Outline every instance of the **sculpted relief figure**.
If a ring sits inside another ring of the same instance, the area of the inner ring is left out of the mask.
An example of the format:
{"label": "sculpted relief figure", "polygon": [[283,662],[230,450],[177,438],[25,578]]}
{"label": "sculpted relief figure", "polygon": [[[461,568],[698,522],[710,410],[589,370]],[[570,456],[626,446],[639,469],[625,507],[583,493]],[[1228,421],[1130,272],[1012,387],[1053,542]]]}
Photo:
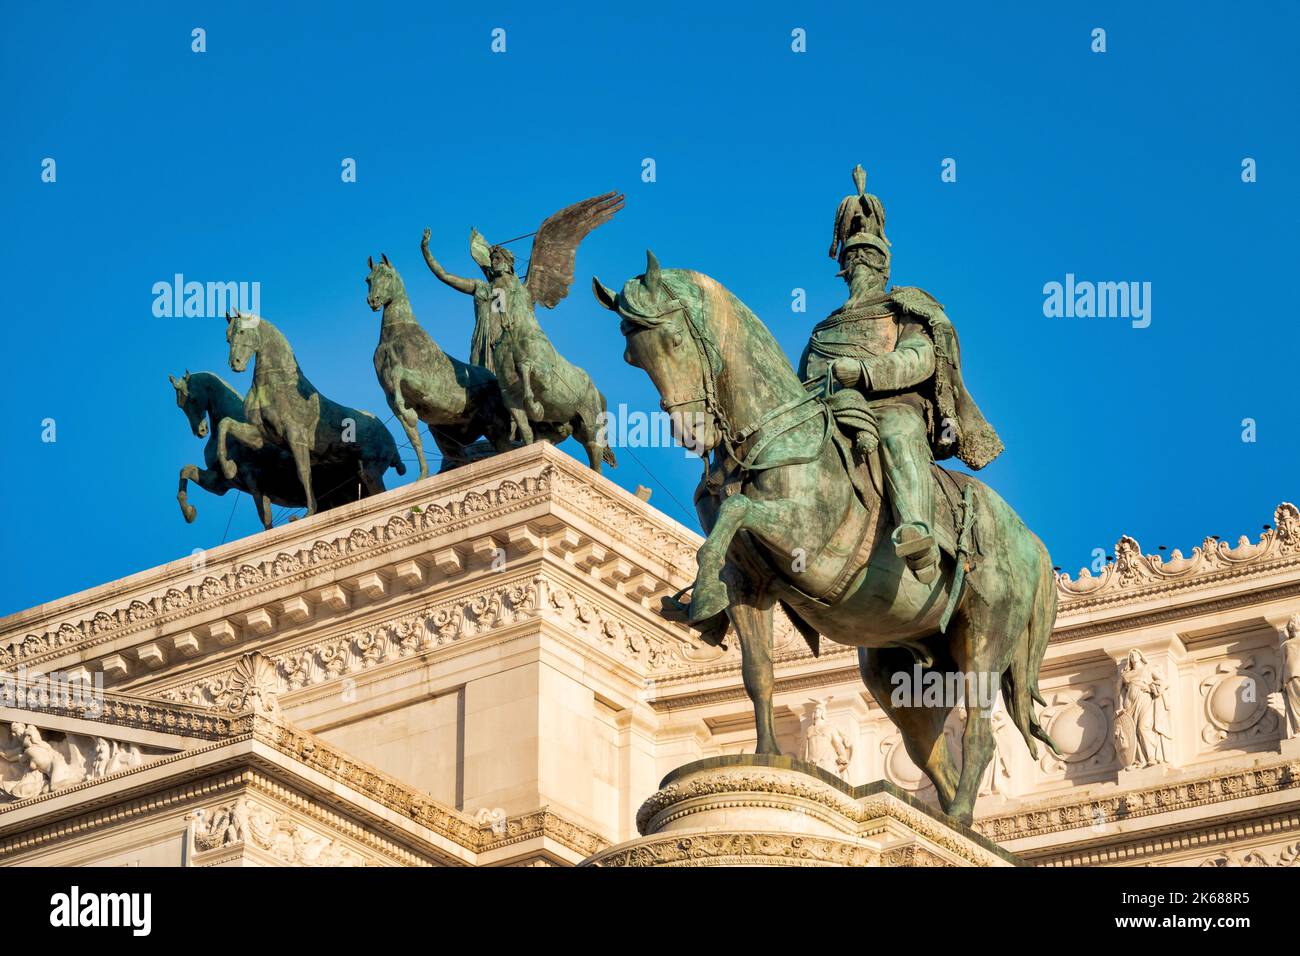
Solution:
{"label": "sculpted relief figure", "polygon": [[827,718],[827,700],[813,701],[814,707],[812,719],[804,736],[801,759],[844,778],[851,762],[854,748],[852,743],[844,733],[830,724]]}
{"label": "sculpted relief figure", "polygon": [[815,330],[798,374],[762,320],[720,283],[692,269],[666,269],[648,252],[645,272],[616,292],[593,279],[597,300],[619,316],[626,361],[646,371],[672,415],[675,438],[704,457],[704,474],[694,498],[706,536],[693,586],[665,602],[665,615],[690,622],[706,643],[720,645],[734,627],[741,647],[743,683],[755,709],[758,754],[779,754],[773,715],[773,612],[778,603],[816,655],[822,638],[857,647],[860,674],[875,699],[897,726],[910,758],[931,780],[943,811],[967,823],[995,748],[990,715],[974,706],[965,715],[959,766],[944,744],[944,726],[956,702],[893,701],[894,675],[918,668],[944,685],[980,674],[1002,689],[1007,715],[1035,758],[1039,741],[1057,749],[1037,719],[1038,673],[1056,615],[1057,587],[1047,549],[994,490],[971,476],[939,469],[933,459],[956,456],[973,468],[988,464],[1003,447],[964,388],[955,332],[937,302],[919,290],[887,289],[890,247],[884,238],[883,206],[865,193],[860,172],[857,191],[836,217],[836,251],[850,288],[849,302]]}
{"label": "sculpted relief figure", "polygon": [[1269,695],[1269,706],[1285,719],[1287,737],[1300,736],[1300,613],[1294,615],[1279,632],[1281,658],[1279,672],[1280,690]]}
{"label": "sculpted relief figure", "polygon": [[9,727],[9,736],[16,746],[0,750],[0,756],[19,774],[15,778],[11,772],[0,772],[0,800],[23,800],[137,766],[165,751],[143,747],[137,744],[71,733],[54,733],[49,741],[35,724],[14,721]]}
{"label": "sculpted relief figure", "polygon": [[[318,511],[318,492],[352,491],[353,500],[385,491],[383,476],[391,466],[400,476],[406,472],[391,433],[373,414],[338,404],[323,396],[305,377],[285,336],[270,322],[255,315],[236,313],[227,315],[227,337],[231,370],[242,373],[252,359],[254,380],[244,399],[244,421],[225,416],[217,426],[217,456],[226,479],[234,479],[238,473],[237,461],[230,457],[229,438],[255,451],[270,446],[287,452],[291,456],[305,498],[308,517]],[[313,467],[326,464],[337,467],[346,477],[344,487],[317,489],[313,483]]]}
{"label": "sculpted relief figure", "polygon": [[515,271],[513,254],[502,245],[491,245],[475,230],[471,232],[471,254],[485,276],[483,280],[457,276],[446,271],[428,250],[430,232],[426,228],[422,248],[427,264],[436,277],[455,290],[474,297],[475,322],[469,358],[471,366],[482,366],[496,376],[512,425],[510,436],[531,444],[535,439],[562,440],[572,434],[587,450],[591,467],[599,472],[602,462],[614,466],[617,462],[604,437],[605,399],[586,372],[560,357],[537,321],[535,305],[554,308],[567,294],[572,283],[577,246],[586,235],[622,208],[623,197],[612,192],[571,205],[546,219],[536,233],[526,278],[521,281]]}
{"label": "sculpted relief figure", "polygon": [[80,781],[83,775],[70,765],[65,756],[44,740],[38,728],[28,723],[15,722],[10,725],[10,734],[18,743],[18,748],[0,751],[0,757],[9,762],[19,764],[22,769],[22,776],[16,780],[0,780],[0,795],[11,800],[22,800]]}
{"label": "sculpted relief figure", "polygon": [[1150,664],[1140,650],[1134,648],[1120,669],[1116,715],[1115,734],[1122,766],[1128,769],[1139,769],[1169,763],[1169,754],[1166,743],[1172,740],[1170,706],[1167,697],[1168,686],[1160,668]]}

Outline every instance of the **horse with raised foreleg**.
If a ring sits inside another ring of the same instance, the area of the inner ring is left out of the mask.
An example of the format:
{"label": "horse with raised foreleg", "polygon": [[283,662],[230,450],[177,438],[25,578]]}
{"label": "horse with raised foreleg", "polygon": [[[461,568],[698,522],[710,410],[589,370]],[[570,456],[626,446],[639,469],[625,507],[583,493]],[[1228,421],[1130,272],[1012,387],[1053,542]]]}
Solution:
{"label": "horse with raised foreleg", "polygon": [[229,458],[227,446],[229,436],[255,450],[268,444],[290,452],[306,499],[308,517],[319,509],[312,482],[312,468],[318,464],[336,464],[352,474],[363,496],[384,492],[383,474],[392,466],[400,476],[406,472],[391,434],[375,415],[338,404],[323,396],[304,376],[285,337],[272,323],[255,315],[227,314],[230,368],[239,373],[254,359],[253,382],[244,400],[245,422],[223,417],[217,428],[218,458],[225,476],[233,480],[238,466]]}
{"label": "horse with raised foreleg", "polygon": [[[177,498],[186,521],[193,523],[197,511],[188,501],[188,481],[194,481],[205,490],[220,497],[230,490],[245,492],[252,497],[265,529],[272,528],[272,505],[296,509],[305,507],[306,499],[297,477],[292,457],[281,449],[269,446],[256,450],[240,444],[229,452],[238,469],[234,478],[228,480],[218,466],[217,426],[224,417],[244,423],[244,397],[216,374],[209,372],[191,373],[187,370],[181,380],[169,375],[178,406],[185,414],[195,438],[208,438],[204,448],[204,467],[188,464],[180,469]],[[318,495],[322,510],[356,499],[354,482],[336,466],[323,465],[313,468],[313,484],[325,490]]]}
{"label": "horse with raised foreleg", "polygon": [[940,476],[962,487],[965,516],[953,519],[962,547],[943,555],[940,575],[927,585],[911,573],[889,539],[888,501],[834,423],[832,410],[820,396],[808,392],[765,324],[723,286],[698,272],[662,269],[650,253],[646,272],[616,293],[592,280],[598,301],[621,316],[627,362],[646,370],[658,389],[681,443],[712,457],[695,498],[707,538],[701,549],[688,617],[710,643],[720,643],[730,624],[741,642],[744,684],[755,709],[758,754],[779,754],[773,723],[772,612],[779,601],[816,654],[820,635],[857,648],[862,680],[899,729],[909,755],[933,782],[943,810],[963,822],[970,822],[981,777],[995,750],[989,712],[967,705],[959,771],[945,742],[944,726],[957,700],[895,694],[901,673],[908,682],[917,671],[963,687],[978,677],[1001,689],[1008,713],[1035,756],[1035,738],[1055,747],[1034,714],[1039,668],[1055,618],[1057,597],[1050,559],[1043,545],[993,490],[968,476]]}

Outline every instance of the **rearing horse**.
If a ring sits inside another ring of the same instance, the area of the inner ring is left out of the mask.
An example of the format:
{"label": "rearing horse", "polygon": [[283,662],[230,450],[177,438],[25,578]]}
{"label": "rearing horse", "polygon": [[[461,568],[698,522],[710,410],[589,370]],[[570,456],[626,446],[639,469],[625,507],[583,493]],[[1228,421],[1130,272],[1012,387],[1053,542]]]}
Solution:
{"label": "rearing horse", "polygon": [[924,585],[911,573],[889,539],[889,504],[838,433],[826,401],[807,391],[769,330],[743,303],[716,281],[695,271],[664,270],[649,252],[646,272],[617,293],[592,280],[597,300],[621,316],[628,363],[645,369],[659,391],[679,442],[712,457],[695,502],[708,538],[698,552],[698,571],[688,612],[706,641],[720,643],[730,622],[740,637],[745,688],[755,708],[758,754],[780,754],[773,726],[773,612],[779,601],[816,654],[820,635],[856,648],[863,681],[899,730],[910,757],[931,778],[944,811],[963,822],[971,821],[980,779],[995,750],[989,712],[967,705],[960,769],[954,763],[943,733],[950,711],[962,701],[895,695],[900,680],[916,673],[964,686],[978,675],[1001,689],[1008,714],[1036,757],[1035,737],[1056,749],[1034,713],[1040,665],[1056,614],[1056,584],[1046,549],[993,489],[963,475],[973,548],[960,550],[963,567],[946,552],[938,579]]}

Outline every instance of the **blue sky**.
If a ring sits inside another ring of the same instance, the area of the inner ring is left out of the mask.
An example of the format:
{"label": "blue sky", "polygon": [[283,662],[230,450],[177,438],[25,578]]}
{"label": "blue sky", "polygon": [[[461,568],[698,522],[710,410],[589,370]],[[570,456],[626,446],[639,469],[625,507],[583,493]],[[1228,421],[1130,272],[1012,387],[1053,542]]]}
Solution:
{"label": "blue sky", "polygon": [[[826,250],[834,211],[860,161],[887,211],[896,283],[921,285],[942,301],[961,334],[967,382],[1008,448],[984,473],[1071,572],[1124,534],[1186,552],[1208,534],[1255,536],[1281,499],[1296,500],[1300,455],[1292,295],[1297,214],[1296,5],[1080,4],[950,7],[943,4],[704,4],[580,5],[549,15],[533,4],[388,4],[13,4],[0,39],[4,142],[0,155],[0,249],[8,316],[0,441],[2,613],[18,610],[260,530],[251,501],[192,492],[199,520],[185,525],[174,498],[178,468],[202,454],[175,405],[167,374],[212,369],[244,390],[250,376],[229,371],[221,319],[154,318],[152,285],[172,278],[260,281],[262,313],[287,333],[308,376],[327,396],[389,416],[371,364],[379,321],[365,305],[365,257],[386,251],[406,281],[417,317],[450,353],[465,357],[472,323],[469,301],[434,281],[418,253],[423,228],[447,268],[473,275],[466,237],[472,224],[496,240],[528,232],[558,207],[612,188],[627,193],[627,208],[583,244],[573,294],[541,319],[559,350],[591,372],[613,406],[652,410],[659,398],[643,373],[622,364],[618,326],[587,291],[593,272],[614,288],[642,270],[647,245],[670,267],[696,268],[720,280],[766,320],[796,360],[812,325],[844,299]],[[1152,283],[1152,323],[1043,316],[1043,284],[1065,278]],[[682,522],[700,468],[679,449],[644,448],[621,454],[614,481],[653,486],[654,503]],[[791,289],[807,289],[808,312],[791,312]],[[340,182],[342,158],[357,160],[357,183]],[[1242,158],[1257,160],[1258,182],[1241,182]],[[206,29],[207,53],[191,52],[192,28]],[[491,30],[506,29],[506,54],[491,53]],[[1094,27],[1107,30],[1105,54],[1089,50]],[[792,29],[806,29],[807,53],[791,52]],[[41,182],[43,158],[57,160],[57,182]],[[957,182],[941,182],[941,162],[956,159]],[[57,442],[41,442],[44,418],[57,421]],[[657,182],[641,182],[644,158],[656,160]],[[1244,418],[1256,420],[1256,441],[1242,441]]]}

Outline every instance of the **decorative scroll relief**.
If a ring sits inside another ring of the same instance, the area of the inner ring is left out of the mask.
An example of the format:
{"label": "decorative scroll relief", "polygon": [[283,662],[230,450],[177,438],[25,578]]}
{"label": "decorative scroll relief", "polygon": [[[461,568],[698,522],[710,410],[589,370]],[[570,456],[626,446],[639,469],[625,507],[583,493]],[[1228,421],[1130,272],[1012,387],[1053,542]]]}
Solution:
{"label": "decorative scroll relief", "polygon": [[1300,555],[1300,511],[1292,503],[1284,502],[1275,509],[1273,526],[1261,534],[1258,543],[1253,543],[1243,535],[1234,547],[1208,536],[1187,558],[1176,548],[1166,560],[1159,555],[1143,555],[1137,542],[1129,536],[1122,536],[1115,546],[1114,559],[1096,576],[1087,568],[1082,568],[1074,580],[1066,572],[1057,576],[1058,591],[1063,601],[1073,602],[1156,586],[1186,582],[1223,572],[1260,566],[1279,559]]}
{"label": "decorative scroll relief", "polygon": [[170,751],[104,737],[40,729],[33,724],[15,721],[7,725],[4,744],[0,746],[0,802],[16,802],[63,789],[138,766]]}
{"label": "decorative scroll relief", "polygon": [[260,803],[241,796],[231,803],[193,811],[191,832],[195,851],[201,853],[241,845],[250,845],[260,848],[290,866],[356,867],[376,864],[340,840],[328,837]]}
{"label": "decorative scroll relief", "polygon": [[357,528],[330,540],[319,540],[300,549],[206,574],[184,587],[169,587],[153,598],[135,599],[113,610],[101,610],[80,621],[66,622],[42,633],[12,638],[0,651],[0,670],[68,650],[75,646],[149,626],[158,626],[174,615],[198,611],[293,576],[318,571],[324,566],[356,558],[414,536],[430,536],[462,521],[545,498],[550,494],[555,465],[548,464],[536,475],[503,481],[494,488],[472,491],[457,499],[407,509],[365,528]]}

